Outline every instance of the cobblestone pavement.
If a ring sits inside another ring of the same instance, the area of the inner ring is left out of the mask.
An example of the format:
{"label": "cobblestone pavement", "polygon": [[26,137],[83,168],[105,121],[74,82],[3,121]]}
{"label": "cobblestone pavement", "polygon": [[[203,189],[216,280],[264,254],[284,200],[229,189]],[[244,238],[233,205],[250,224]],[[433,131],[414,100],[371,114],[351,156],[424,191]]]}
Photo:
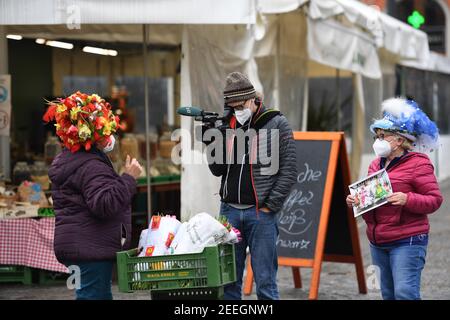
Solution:
{"label": "cobblestone pavement", "polygon": [[[450,179],[441,183],[441,189],[445,200],[439,211],[430,216],[431,230],[426,265],[422,275],[422,299],[450,299],[450,203],[446,200],[450,198]],[[367,299],[374,300],[381,299],[380,290],[369,290],[368,294],[359,294],[356,279],[356,273],[353,265],[332,263],[323,263],[319,291],[319,299],[329,300],[340,299],[363,300]],[[44,286],[34,285],[29,286],[18,284],[0,284],[0,299],[11,299],[15,300],[26,299],[41,299],[45,300],[62,299],[74,299],[74,292],[61,285],[48,285]],[[308,299],[309,286],[312,273],[312,269],[301,269],[303,288],[294,289],[291,268],[287,267],[279,267],[278,282],[281,299],[296,299],[303,300]],[[359,232],[365,270],[371,263],[368,243],[365,233],[365,224],[359,221]],[[113,285],[114,300],[139,300],[150,299],[149,292],[138,292],[130,294],[119,293],[117,285]],[[252,295],[244,297],[244,299],[257,299],[254,291]]]}

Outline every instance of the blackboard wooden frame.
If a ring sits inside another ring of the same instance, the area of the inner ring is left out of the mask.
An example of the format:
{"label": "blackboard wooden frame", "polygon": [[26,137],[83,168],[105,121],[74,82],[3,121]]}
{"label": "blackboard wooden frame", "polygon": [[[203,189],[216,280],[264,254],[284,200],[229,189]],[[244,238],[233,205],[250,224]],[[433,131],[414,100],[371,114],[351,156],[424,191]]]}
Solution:
{"label": "blackboard wooden frame", "polygon": [[[363,294],[367,294],[367,289],[365,279],[360,245],[356,221],[354,217],[351,208],[346,207],[347,219],[351,239],[352,255],[336,254],[325,254],[325,245],[333,193],[335,187],[343,188],[345,196],[349,193],[348,186],[351,182],[349,165],[344,136],[344,132],[294,132],[294,140],[314,140],[331,141],[331,147],[326,180],[324,191],[319,225],[315,250],[315,254],[313,259],[303,259],[278,256],[278,262],[279,266],[288,266],[292,267],[293,279],[295,288],[302,288],[300,272],[300,267],[307,267],[313,269],[309,294],[309,300],[316,300],[318,296],[321,269],[323,261],[342,263],[350,263],[355,265],[359,292]],[[244,284],[244,295],[251,295],[253,284],[253,274],[251,266],[251,259],[247,259],[247,272]],[[340,168],[342,175],[342,186],[335,186],[336,176]]]}

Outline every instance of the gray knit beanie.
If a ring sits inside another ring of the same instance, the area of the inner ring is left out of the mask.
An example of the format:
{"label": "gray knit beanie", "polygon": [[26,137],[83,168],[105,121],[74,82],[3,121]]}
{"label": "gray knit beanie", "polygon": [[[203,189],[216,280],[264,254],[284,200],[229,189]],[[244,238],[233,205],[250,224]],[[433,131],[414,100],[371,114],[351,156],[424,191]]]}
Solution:
{"label": "gray knit beanie", "polygon": [[227,76],[226,80],[226,84],[224,90],[224,99],[226,104],[234,102],[245,101],[256,97],[256,92],[254,87],[247,77],[243,74],[239,72],[232,72]]}

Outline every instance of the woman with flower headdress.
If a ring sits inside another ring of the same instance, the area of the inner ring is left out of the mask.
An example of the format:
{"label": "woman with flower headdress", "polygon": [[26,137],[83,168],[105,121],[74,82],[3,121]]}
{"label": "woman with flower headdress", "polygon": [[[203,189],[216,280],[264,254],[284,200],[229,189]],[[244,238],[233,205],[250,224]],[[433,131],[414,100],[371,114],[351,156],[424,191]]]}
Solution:
{"label": "woman with flower headdress", "polygon": [[62,140],[63,150],[53,161],[48,173],[52,183],[52,196],[56,217],[54,243],[55,254],[58,260],[67,266],[74,265],[80,267],[81,285],[76,291],[76,299],[112,299],[111,284],[113,263],[117,252],[129,246],[131,234],[131,201],[136,189],[136,180],[142,169],[137,160],[126,157],[125,172],[121,177],[116,173],[106,153],[113,150],[115,141],[114,134],[119,128],[119,118],[112,113],[110,105],[96,94],[90,95],[77,92],[64,99],[51,102],[43,118],[45,122],[56,121],[56,134]]}
{"label": "woman with flower headdress", "polygon": [[[368,175],[385,168],[391,182],[393,194],[388,197],[388,204],[379,207],[363,215],[367,228],[366,232],[369,239],[373,264],[379,267],[382,299],[398,300],[403,299],[420,299],[420,285],[421,273],[424,267],[428,241],[429,226],[428,215],[434,212],[441,206],[443,199],[434,172],[434,168],[426,153],[411,151],[432,151],[438,147],[439,135],[436,125],[422,111],[415,101],[402,98],[393,98],[382,102],[383,118],[375,121],[370,127],[371,132],[375,134],[373,148],[377,157],[371,164],[368,171]],[[355,204],[354,197],[349,195],[346,202],[350,206]]]}

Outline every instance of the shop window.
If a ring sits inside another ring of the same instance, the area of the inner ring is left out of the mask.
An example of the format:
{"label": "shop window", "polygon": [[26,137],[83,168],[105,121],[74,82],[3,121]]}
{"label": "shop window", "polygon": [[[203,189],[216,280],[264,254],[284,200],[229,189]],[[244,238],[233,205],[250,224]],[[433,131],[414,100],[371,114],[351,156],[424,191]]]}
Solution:
{"label": "shop window", "polygon": [[[308,121],[308,131],[344,131],[347,136],[351,136],[352,126],[352,122],[353,88],[352,79],[347,77],[339,79],[339,84],[337,79],[328,77],[324,78],[313,78],[309,79],[309,98]],[[339,118],[339,112],[341,115]]]}
{"label": "shop window", "polygon": [[86,93],[95,93],[105,98],[108,94],[108,83],[106,77],[96,76],[63,76],[63,93],[65,97],[73,93],[78,91]]}
{"label": "shop window", "polygon": [[401,73],[404,84],[404,94],[418,102],[422,109],[432,120],[436,122],[441,134],[450,134],[450,106],[448,102],[450,98],[450,75],[439,73],[426,71],[403,67],[403,71]]}
{"label": "shop window", "polygon": [[[130,131],[136,133],[145,133],[145,112],[144,77],[126,76],[124,77],[118,77],[115,82],[115,85],[120,88],[125,88],[127,93],[126,106],[129,113],[129,121]],[[172,86],[173,80],[172,78],[148,78],[149,102],[149,124],[152,131],[159,129],[167,122],[168,106],[173,103],[169,100],[173,98]]]}

